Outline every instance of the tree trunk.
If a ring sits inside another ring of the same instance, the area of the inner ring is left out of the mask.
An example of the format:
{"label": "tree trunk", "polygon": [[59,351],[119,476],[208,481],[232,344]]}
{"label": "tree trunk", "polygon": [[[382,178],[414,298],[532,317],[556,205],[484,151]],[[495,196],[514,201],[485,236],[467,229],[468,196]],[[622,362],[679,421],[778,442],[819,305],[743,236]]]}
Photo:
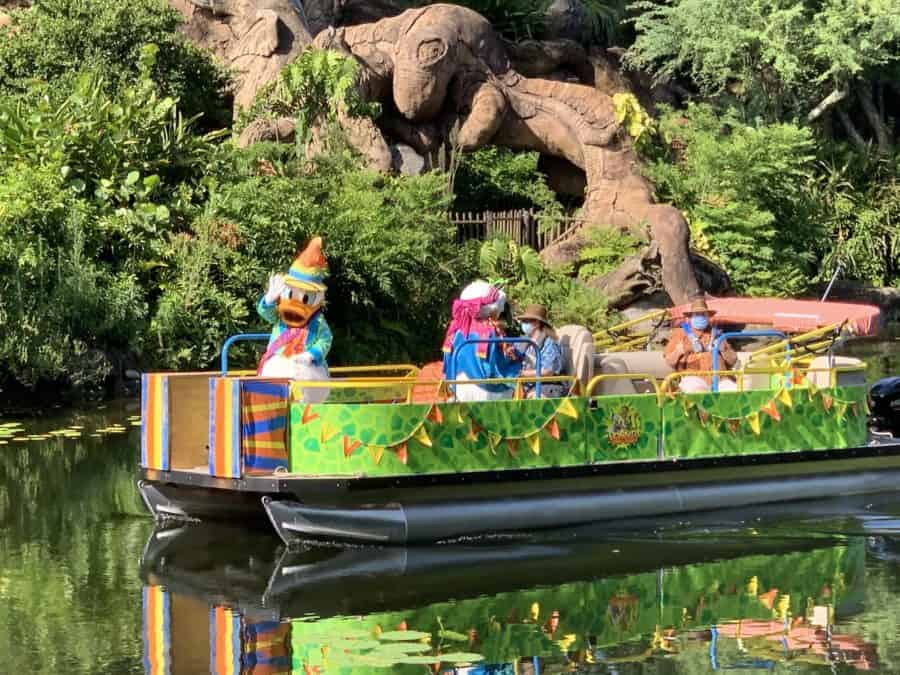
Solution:
{"label": "tree trunk", "polygon": [[867,143],[858,130],[845,110],[838,109],[836,112],[846,132],[852,143],[856,146],[859,151],[864,152],[868,148]]}
{"label": "tree trunk", "polygon": [[866,82],[857,86],[857,95],[867,120],[875,135],[879,152],[883,154],[888,154],[892,146],[892,138],[889,130],[878,110],[874,100],[871,83]]}

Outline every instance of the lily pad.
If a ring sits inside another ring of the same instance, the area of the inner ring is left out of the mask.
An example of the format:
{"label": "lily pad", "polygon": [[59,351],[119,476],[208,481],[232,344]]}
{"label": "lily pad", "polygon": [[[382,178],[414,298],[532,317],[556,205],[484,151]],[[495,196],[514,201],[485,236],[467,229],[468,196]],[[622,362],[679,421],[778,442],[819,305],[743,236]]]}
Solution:
{"label": "lily pad", "polygon": [[469,663],[484,660],[484,656],[476,653],[458,652],[447,653],[440,656],[441,661],[447,663]]}
{"label": "lily pad", "polygon": [[382,656],[392,656],[401,657],[406,654],[411,654],[429,651],[432,647],[428,644],[419,642],[390,642],[392,643],[381,644],[373,653]]}
{"label": "lily pad", "polygon": [[415,641],[424,638],[430,638],[430,633],[412,630],[407,630],[403,631],[387,631],[380,634],[380,639],[384,641]]}
{"label": "lily pad", "polygon": [[412,655],[401,658],[397,660],[397,664],[429,664],[438,663],[442,661],[444,657],[438,656],[416,655]]}

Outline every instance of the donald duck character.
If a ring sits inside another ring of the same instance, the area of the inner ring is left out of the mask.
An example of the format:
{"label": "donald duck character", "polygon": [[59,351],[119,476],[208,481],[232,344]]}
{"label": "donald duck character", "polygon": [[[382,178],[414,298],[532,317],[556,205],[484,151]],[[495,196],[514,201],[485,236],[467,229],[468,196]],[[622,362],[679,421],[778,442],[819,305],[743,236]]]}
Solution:
{"label": "donald duck character", "polygon": [[[332,343],[332,333],[321,311],[325,298],[324,276],[327,272],[327,263],[322,251],[322,237],[315,237],[295,259],[286,275],[275,274],[270,277],[266,293],[260,300],[257,307],[259,315],[273,326],[268,346],[258,365],[258,375],[266,377],[285,378],[310,382],[329,380],[329,374],[326,358]],[[310,404],[325,401],[329,392],[327,388],[309,387],[303,389],[302,400]]]}
{"label": "donald duck character", "polygon": [[[483,342],[464,344],[466,340],[504,337],[505,333],[499,323],[499,318],[505,307],[507,297],[503,291],[485,281],[477,280],[468,285],[452,304],[452,318],[447,330],[443,346],[444,357],[443,366],[444,376],[449,380],[483,380],[517,377],[521,369],[521,362],[512,356],[512,351],[501,344]],[[460,401],[482,401],[512,398],[514,389],[509,383],[480,383],[469,385],[455,385],[455,398]]]}

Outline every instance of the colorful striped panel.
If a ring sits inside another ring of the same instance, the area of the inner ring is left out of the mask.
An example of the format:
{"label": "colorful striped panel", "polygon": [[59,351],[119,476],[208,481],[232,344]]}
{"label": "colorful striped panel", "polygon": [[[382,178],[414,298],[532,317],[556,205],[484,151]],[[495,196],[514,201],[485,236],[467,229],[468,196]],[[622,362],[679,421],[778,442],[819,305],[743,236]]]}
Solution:
{"label": "colorful striped panel", "polygon": [[213,476],[237,478],[241,476],[241,417],[240,413],[241,383],[237,378],[219,377],[210,379],[209,470]]}
{"label": "colorful striped panel", "polygon": [[210,675],[241,675],[241,640],[240,631],[241,619],[240,614],[224,607],[216,606],[210,609]]}
{"label": "colorful striped panel", "polygon": [[143,615],[143,659],[145,675],[168,675],[170,671],[170,600],[168,592],[159,586],[145,586],[142,593]]}
{"label": "colorful striped panel", "polygon": [[241,386],[242,448],[244,470],[251,473],[270,473],[280,468],[288,469],[288,456],[287,434],[289,410],[289,385],[258,381],[244,381]]}
{"label": "colorful striped panel", "polygon": [[245,650],[242,664],[245,672],[251,672],[255,675],[274,675],[292,672],[291,654],[289,644],[291,624],[272,621],[259,621],[255,622],[246,622],[244,626]]}
{"label": "colorful striped panel", "polygon": [[141,463],[142,467],[163,470],[169,470],[169,385],[167,376],[160,374],[142,374],[141,401]]}

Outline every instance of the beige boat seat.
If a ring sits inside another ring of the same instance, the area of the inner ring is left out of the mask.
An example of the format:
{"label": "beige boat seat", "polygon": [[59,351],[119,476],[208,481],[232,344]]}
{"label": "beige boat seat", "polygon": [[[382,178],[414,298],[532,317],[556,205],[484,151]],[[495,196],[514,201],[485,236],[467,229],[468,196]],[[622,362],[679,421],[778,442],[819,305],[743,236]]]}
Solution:
{"label": "beige boat seat", "polygon": [[837,371],[836,386],[866,386],[866,374],[861,360],[856,358],[844,356],[825,356],[815,357],[810,364],[811,371],[806,376],[816,387],[823,388],[831,386],[830,373],[826,370],[819,371],[815,369],[828,369],[834,367],[849,367],[860,366],[859,370],[847,372]]}
{"label": "beige boat seat", "polygon": [[561,350],[563,365],[563,374],[573,375],[580,384],[580,390],[583,392],[594,374],[594,346],[592,333],[585,327],[571,324],[560,327],[556,330]]}
{"label": "beige boat seat", "polygon": [[[652,393],[654,389],[649,380],[641,376],[650,375],[660,383],[674,371],[665,360],[663,351],[647,351],[617,352],[597,355],[594,360],[594,369],[596,374],[622,374],[633,373],[639,376],[635,378],[613,378],[601,381],[594,391],[594,395]],[[764,389],[769,387],[769,376],[765,374],[746,374],[742,385],[745,389],[757,388]],[[739,364],[745,364],[750,357],[750,352],[738,352]]]}

